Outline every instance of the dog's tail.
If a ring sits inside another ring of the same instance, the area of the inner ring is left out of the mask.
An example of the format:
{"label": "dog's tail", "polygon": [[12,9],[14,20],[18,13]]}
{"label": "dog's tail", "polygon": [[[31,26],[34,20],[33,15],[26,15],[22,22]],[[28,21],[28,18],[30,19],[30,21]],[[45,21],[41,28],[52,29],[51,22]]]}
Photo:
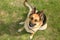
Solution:
{"label": "dog's tail", "polygon": [[25,0],[24,3],[25,6],[29,8],[29,10],[32,10],[33,7],[29,4],[28,5],[27,0]]}

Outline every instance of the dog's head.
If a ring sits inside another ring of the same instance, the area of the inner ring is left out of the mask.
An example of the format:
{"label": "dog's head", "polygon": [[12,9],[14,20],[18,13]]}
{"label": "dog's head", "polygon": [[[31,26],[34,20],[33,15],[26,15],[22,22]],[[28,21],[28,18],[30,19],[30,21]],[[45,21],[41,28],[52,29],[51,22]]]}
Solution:
{"label": "dog's head", "polygon": [[34,8],[29,16],[29,26],[32,27],[36,27],[43,24],[42,17],[43,19],[43,11],[40,11],[36,12],[36,8]]}

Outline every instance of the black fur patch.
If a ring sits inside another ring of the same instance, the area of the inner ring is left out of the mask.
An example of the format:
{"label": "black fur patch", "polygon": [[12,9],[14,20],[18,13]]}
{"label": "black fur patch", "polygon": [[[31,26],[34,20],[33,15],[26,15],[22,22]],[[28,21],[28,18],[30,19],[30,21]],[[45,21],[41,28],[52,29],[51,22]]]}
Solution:
{"label": "black fur patch", "polygon": [[46,22],[46,16],[47,15],[43,14],[43,22],[42,27]]}

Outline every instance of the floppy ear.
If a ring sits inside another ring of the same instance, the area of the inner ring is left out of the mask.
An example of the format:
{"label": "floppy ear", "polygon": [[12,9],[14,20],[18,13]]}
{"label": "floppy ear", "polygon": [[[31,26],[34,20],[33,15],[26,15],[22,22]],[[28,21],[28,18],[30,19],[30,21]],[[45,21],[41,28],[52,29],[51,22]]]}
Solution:
{"label": "floppy ear", "polygon": [[35,13],[36,12],[36,8],[35,6],[32,10],[32,13]]}

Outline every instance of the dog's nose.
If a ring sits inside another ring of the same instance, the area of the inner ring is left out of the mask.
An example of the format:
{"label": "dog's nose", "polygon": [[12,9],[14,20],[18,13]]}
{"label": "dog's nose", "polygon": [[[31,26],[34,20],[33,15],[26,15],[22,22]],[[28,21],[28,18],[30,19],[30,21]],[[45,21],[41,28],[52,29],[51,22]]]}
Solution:
{"label": "dog's nose", "polygon": [[32,24],[30,21],[29,26],[32,27],[36,25],[37,24]]}

